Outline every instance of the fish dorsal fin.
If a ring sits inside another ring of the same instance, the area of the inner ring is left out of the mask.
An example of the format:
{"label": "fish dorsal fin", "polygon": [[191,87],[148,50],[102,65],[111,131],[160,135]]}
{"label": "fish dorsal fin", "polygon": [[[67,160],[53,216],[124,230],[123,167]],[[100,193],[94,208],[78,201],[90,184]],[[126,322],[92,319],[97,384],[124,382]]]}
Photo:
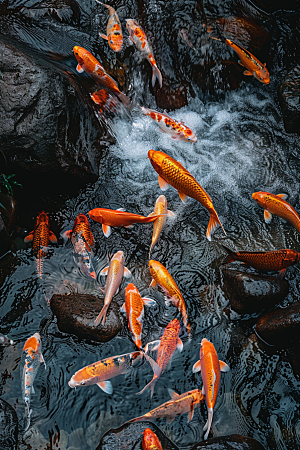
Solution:
{"label": "fish dorsal fin", "polygon": [[169,187],[169,184],[159,175],[158,181],[159,183],[160,189],[164,191],[165,190]]}
{"label": "fish dorsal fin", "polygon": [[220,368],[221,372],[228,372],[230,369],[228,365],[224,362],[220,360],[219,359]]}
{"label": "fish dorsal fin", "polygon": [[288,196],[287,194],[276,194],[276,196],[284,200],[286,200]]}
{"label": "fish dorsal fin", "polygon": [[272,218],[272,215],[269,211],[265,210],[264,211],[264,219],[266,223],[270,223]]}
{"label": "fish dorsal fin", "polygon": [[179,396],[179,394],[178,394],[174,391],[170,389],[168,389],[169,394],[173,400],[177,399]]}

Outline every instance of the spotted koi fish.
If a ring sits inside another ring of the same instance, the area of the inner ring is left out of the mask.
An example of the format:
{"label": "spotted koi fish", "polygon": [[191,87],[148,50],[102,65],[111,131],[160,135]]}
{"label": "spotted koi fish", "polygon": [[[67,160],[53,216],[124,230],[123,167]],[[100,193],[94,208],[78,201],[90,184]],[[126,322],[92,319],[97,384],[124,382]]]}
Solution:
{"label": "spotted koi fish", "polygon": [[151,65],[152,69],[152,86],[154,86],[157,78],[159,82],[160,88],[162,87],[162,76],[160,71],[157,66],[156,62],[153,56],[153,51],[150,45],[144,32],[140,26],[136,21],[132,19],[127,19],[126,26],[129,33],[129,37],[131,41],[135,44],[138,50],[147,58]]}
{"label": "spotted koi fish", "polygon": [[163,450],[162,446],[157,436],[150,428],[146,428],[144,431],[142,443],[142,446],[143,450]]}
{"label": "spotted koi fish", "polygon": [[49,241],[54,244],[57,243],[57,238],[51,230],[50,232],[49,218],[43,210],[37,217],[34,229],[30,234],[23,239],[27,243],[33,241],[33,252],[36,257],[37,272],[39,277],[42,278],[43,270],[43,259],[46,255],[47,250],[49,243]]}
{"label": "spotted koi fish", "polygon": [[83,48],[76,45],[73,49],[74,54],[78,62],[76,69],[79,73],[85,72],[91,76],[94,80],[102,85],[112,92],[115,93],[125,106],[128,106],[130,102],[129,98],[119,90],[117,84],[113,78],[108,75],[103,67],[99,62],[90,52]]}
{"label": "spotted koi fish", "polygon": [[107,7],[109,11],[109,18],[107,26],[107,35],[101,34],[100,35],[103,39],[107,40],[109,44],[113,51],[118,52],[120,51],[123,43],[123,37],[122,33],[121,24],[117,14],[114,8],[97,0],[96,2],[103,5]]}
{"label": "spotted koi fish", "polygon": [[179,122],[164,114],[138,105],[141,110],[143,114],[148,116],[156,122],[159,126],[161,132],[169,134],[172,139],[177,141],[182,140],[193,142],[197,142],[197,138],[191,129],[186,126],[183,122]]}
{"label": "spotted koi fish", "polygon": [[[160,376],[162,374],[168,365],[171,360],[176,348],[181,352],[183,349],[183,343],[179,337],[180,325],[178,319],[173,319],[167,326],[161,339],[147,344],[145,348],[145,351],[147,354],[150,344],[152,352],[158,348],[157,363],[161,370]],[[141,394],[146,390],[150,388],[151,390],[151,398],[153,395],[155,384],[159,377],[154,375],[152,380],[142,389],[139,394]]]}
{"label": "spotted koi fish", "polygon": [[161,194],[156,201],[153,213],[149,214],[149,217],[162,215],[159,217],[154,221],[153,228],[152,240],[149,252],[149,258],[154,246],[158,240],[162,230],[165,224],[167,216],[174,217],[174,213],[171,211],[167,209],[167,201],[165,196]]}
{"label": "spotted koi fish", "polygon": [[294,250],[290,249],[284,249],[271,251],[253,252],[242,251],[236,253],[232,251],[223,245],[222,244],[223,249],[229,254],[222,262],[222,264],[226,264],[235,261],[240,261],[260,271],[280,271],[278,278],[283,278],[286,272],[286,268],[299,262],[300,258],[300,253]]}
{"label": "spotted koi fish", "polygon": [[156,304],[155,300],[148,298],[142,298],[138,290],[134,284],[131,283],[126,286],[125,292],[125,302],[122,307],[121,311],[126,313],[128,318],[128,325],[129,329],[134,336],[133,340],[136,345],[139,349],[142,349],[141,337],[144,313],[144,305],[149,306],[153,306]]}
{"label": "spotted koi fish", "polygon": [[207,430],[204,437],[204,441],[208,437],[211,426],[213,415],[213,410],[216,400],[220,384],[221,372],[226,372],[230,370],[228,365],[222,361],[219,360],[217,353],[213,344],[205,338],[201,340],[200,359],[193,365],[193,372],[195,373],[201,370],[202,379],[203,381],[202,394],[205,395],[205,400],[208,411],[208,419],[203,431]]}

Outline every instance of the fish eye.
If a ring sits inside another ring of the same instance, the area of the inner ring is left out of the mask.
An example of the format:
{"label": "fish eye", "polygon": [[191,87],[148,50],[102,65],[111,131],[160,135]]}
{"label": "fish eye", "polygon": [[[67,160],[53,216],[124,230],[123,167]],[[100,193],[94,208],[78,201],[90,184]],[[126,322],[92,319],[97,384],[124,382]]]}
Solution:
{"label": "fish eye", "polygon": [[85,385],[85,381],[83,381],[82,380],[81,385]]}
{"label": "fish eye", "polygon": [[190,138],[187,138],[188,141],[190,141]]}
{"label": "fish eye", "polygon": [[111,41],[111,44],[113,44],[113,40],[111,39],[110,43]]}

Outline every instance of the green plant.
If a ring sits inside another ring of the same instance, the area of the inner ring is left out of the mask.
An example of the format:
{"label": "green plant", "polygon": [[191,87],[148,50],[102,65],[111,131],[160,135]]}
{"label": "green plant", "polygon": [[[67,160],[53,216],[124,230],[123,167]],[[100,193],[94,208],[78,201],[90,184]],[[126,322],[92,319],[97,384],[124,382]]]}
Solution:
{"label": "green plant", "polygon": [[[13,195],[12,183],[13,184],[22,187],[22,185],[16,181],[12,179],[15,175],[16,174],[7,175],[6,177],[6,175],[2,173],[0,176],[0,193],[2,192],[2,188],[5,188],[12,197]],[[0,207],[5,209],[6,211],[6,208],[0,202]]]}

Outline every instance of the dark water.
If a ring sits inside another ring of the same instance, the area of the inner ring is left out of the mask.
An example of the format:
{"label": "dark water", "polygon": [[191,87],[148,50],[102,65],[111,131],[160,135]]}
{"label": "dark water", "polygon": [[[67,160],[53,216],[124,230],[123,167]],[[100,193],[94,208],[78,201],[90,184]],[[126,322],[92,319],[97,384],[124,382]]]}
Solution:
{"label": "dark water", "polygon": [[[192,373],[192,366],[199,357],[199,343],[204,336],[214,343],[220,359],[229,364],[231,372],[223,374],[212,426],[213,436],[237,433],[256,438],[268,449],[296,449],[299,445],[299,380],[284,357],[284,351],[268,352],[259,346],[253,335],[254,316],[241,317],[236,314],[226,315],[224,310],[228,302],[221,289],[222,278],[219,267],[223,254],[219,244],[238,250],[266,250],[290,248],[300,251],[299,234],[292,226],[275,217],[269,225],[264,223],[263,212],[251,198],[252,192],[262,190],[274,193],[285,192],[295,209],[300,210],[298,137],[285,133],[276,91],[282,73],[279,62],[284,57],[276,56],[273,77],[270,86],[263,86],[256,80],[246,80],[238,90],[218,97],[203,96],[196,86],[187,106],[173,112],[172,116],[190,126],[198,137],[197,144],[176,142],[158,131],[157,126],[134,107],[131,115],[107,120],[116,142],[100,165],[99,181],[83,190],[50,216],[51,227],[62,232],[72,227],[75,217],[96,207],[119,208],[145,215],[153,211],[156,198],[161,194],[155,173],[146,155],[150,148],[164,151],[181,162],[195,177],[210,195],[228,236],[218,229],[209,243],[205,237],[209,217],[205,209],[191,198],[184,205],[173,187],[166,192],[169,207],[177,216],[169,220],[151,256],[166,266],[178,284],[185,299],[193,332],[191,343],[183,330],[184,351],[174,355],[171,366],[157,383],[153,400],[147,392],[141,398],[135,395],[152,377],[151,369],[145,364],[125,376],[112,379],[114,393],[108,396],[95,386],[71,389],[67,383],[76,370],[106,357],[134,351],[135,347],[125,325],[121,334],[106,344],[91,343],[60,333],[47,305],[44,292],[49,296],[69,291],[99,293],[96,284],[82,278],[74,260],[71,245],[63,246],[63,240],[49,251],[42,281],[37,279],[32,251],[18,238],[16,242],[18,249],[12,257],[7,256],[3,266],[12,266],[0,292],[1,332],[6,333],[17,344],[1,350],[0,373],[0,395],[15,407],[21,420],[24,415],[24,405],[21,397],[20,358],[25,340],[38,330],[41,334],[43,354],[48,367],[40,367],[31,401],[33,427],[25,439],[37,448],[46,448],[46,442],[58,442],[61,449],[94,450],[104,432],[169,400],[168,387],[180,393],[202,386],[201,375]],[[105,32],[108,14],[104,8],[87,1],[80,3],[81,13],[80,24],[65,25],[46,17],[47,27],[41,27],[35,17],[26,20],[16,7],[25,3],[15,3],[2,19],[6,37],[42,64],[75,74],[76,61],[72,54],[72,47],[79,44],[101,56],[112,67],[118,63],[104,40],[98,37],[98,31]],[[212,45],[201,43],[203,18],[194,1],[161,2],[148,0],[144,9],[136,3],[114,2],[125,32],[124,19],[138,16],[152,39],[158,65],[166,76],[174,80],[182,72],[189,76],[189,66],[215,54]],[[107,264],[107,256],[121,250],[125,252],[126,264],[133,274],[131,280],[145,296],[152,296],[158,301],[155,308],[145,310],[143,343],[159,338],[166,324],[178,314],[174,307],[165,308],[162,293],[147,290],[151,280],[148,268],[148,255],[153,225],[135,225],[133,229],[113,229],[110,237],[106,240],[98,223],[90,225],[95,239],[94,260],[97,273]],[[128,65],[126,84],[134,103],[156,108],[156,102],[149,85],[150,74],[147,62],[140,61],[135,51],[125,61]],[[190,424],[184,415],[168,425],[162,420],[157,423],[182,450],[203,439],[203,427],[206,421],[206,407],[198,410]],[[287,277],[291,291],[281,307],[299,298],[298,266],[288,269]],[[232,2],[206,4],[208,15],[232,14]],[[198,55],[176,35],[180,28],[188,28]],[[266,25],[284,39],[284,33],[274,19],[266,19]],[[115,301],[123,305],[125,281]],[[170,47],[176,36],[177,59]],[[51,59],[49,52],[61,55],[61,60]],[[60,31],[63,37],[59,42],[55,38]],[[172,19],[174,27],[167,25]]]}

